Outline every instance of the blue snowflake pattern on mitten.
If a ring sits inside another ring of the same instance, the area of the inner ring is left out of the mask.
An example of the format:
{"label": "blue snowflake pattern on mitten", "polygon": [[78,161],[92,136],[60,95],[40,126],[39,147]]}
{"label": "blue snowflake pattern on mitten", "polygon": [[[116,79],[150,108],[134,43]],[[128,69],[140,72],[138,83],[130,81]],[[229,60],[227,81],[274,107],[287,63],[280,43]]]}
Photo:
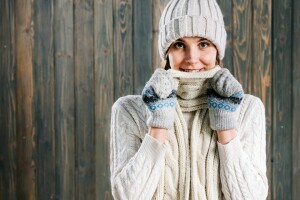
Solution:
{"label": "blue snowflake pattern on mitten", "polygon": [[149,87],[145,87],[142,93],[142,98],[145,103],[150,110],[162,109],[165,108],[170,107],[174,107],[176,103],[176,91],[174,90],[172,90],[171,94],[165,99],[160,99],[156,94],[153,89],[154,88]]}
{"label": "blue snowflake pattern on mitten", "polygon": [[242,100],[243,96],[243,92],[241,91],[233,94],[232,96],[228,97],[223,97],[221,96],[212,89],[208,89],[207,91],[208,99],[208,107],[212,109],[222,109],[226,111],[235,112],[238,106]]}

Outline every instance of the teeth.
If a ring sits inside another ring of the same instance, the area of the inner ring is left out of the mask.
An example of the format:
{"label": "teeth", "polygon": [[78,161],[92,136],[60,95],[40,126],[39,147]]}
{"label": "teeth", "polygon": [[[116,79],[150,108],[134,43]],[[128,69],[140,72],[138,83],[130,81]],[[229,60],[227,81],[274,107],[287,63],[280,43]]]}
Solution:
{"label": "teeth", "polygon": [[191,70],[193,69],[183,69],[184,72],[200,72],[201,70],[202,69]]}

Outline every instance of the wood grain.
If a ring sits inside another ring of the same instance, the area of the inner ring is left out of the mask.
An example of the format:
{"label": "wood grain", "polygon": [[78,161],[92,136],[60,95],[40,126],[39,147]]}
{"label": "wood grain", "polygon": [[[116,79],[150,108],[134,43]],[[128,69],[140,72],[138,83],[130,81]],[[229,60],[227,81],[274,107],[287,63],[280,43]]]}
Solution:
{"label": "wood grain", "polygon": [[[20,199],[24,200],[47,199],[112,199],[110,186],[109,157],[109,143],[110,115],[111,106],[116,99],[127,94],[139,94],[155,68],[161,66],[161,61],[158,51],[159,20],[162,12],[169,0],[148,0],[144,1],[122,0],[84,0],[30,1],[2,0],[0,4],[0,82],[1,88],[0,99],[0,199]],[[269,182],[269,199],[297,199],[300,195],[300,158],[298,154],[300,150],[299,122],[300,70],[298,66],[300,56],[300,2],[295,0],[217,0],[223,12],[227,35],[227,44],[224,65],[232,71],[243,85],[246,92],[261,97],[266,109],[267,141],[267,170]]]}
{"label": "wood grain", "polygon": [[75,138],[74,134],[75,128],[75,105],[74,82],[74,47],[73,43],[74,39],[73,34],[74,30],[73,23],[73,1],[67,0],[54,1],[54,54],[55,78],[55,157],[56,166],[55,173],[55,190],[56,192],[55,199],[75,199]]}
{"label": "wood grain", "polygon": [[95,39],[95,125],[96,150],[95,155],[96,161],[95,165],[96,171],[96,199],[103,200],[113,199],[112,196],[110,186],[110,134],[110,127],[111,109],[114,99],[114,72],[113,55],[114,51],[113,34],[113,1],[105,0],[107,1],[99,1],[95,0],[94,4],[95,16],[95,31],[94,35]]}
{"label": "wood grain", "polygon": [[161,59],[159,53],[158,45],[159,31],[159,21],[163,10],[169,1],[170,0],[152,0],[152,39],[152,64],[153,70],[156,68],[160,67],[164,67],[164,64]]}
{"label": "wood grain", "polygon": [[251,50],[252,46],[252,17],[251,0],[233,0],[233,11],[232,15],[233,19],[233,30],[232,34],[233,40],[233,69],[232,71],[238,79],[243,86],[244,91],[247,93],[251,93],[251,79],[252,75],[251,71],[252,59],[252,54]]}
{"label": "wood grain", "polygon": [[[272,39],[271,30],[272,26],[271,21],[271,1],[256,0],[252,2],[253,6],[253,23],[252,48],[253,46],[252,53],[253,57],[252,70],[253,77],[251,82],[252,86],[252,90],[253,94],[261,98],[265,106],[266,124],[266,129],[267,137],[266,135],[267,145],[267,168],[271,169],[271,159],[272,151],[271,147],[272,119],[272,94],[271,81],[272,77],[271,58],[271,43]],[[271,185],[272,175],[271,171],[272,170],[267,170],[267,174],[269,185]],[[271,190],[269,190],[269,199],[271,199]]]}
{"label": "wood grain", "polygon": [[300,1],[294,0],[293,3],[293,22],[292,43],[295,45],[292,45],[292,58],[293,56],[292,71],[293,76],[292,79],[293,89],[292,93],[293,99],[292,121],[293,125],[293,133],[292,138],[293,142],[292,144],[293,148],[292,152],[293,158],[292,156],[293,171],[292,175],[293,179],[292,185],[293,189],[292,199],[298,199],[300,196],[300,154],[299,156],[300,148],[300,125],[299,121],[300,117],[300,103],[299,99],[300,95],[300,66],[299,68],[300,60],[300,37],[299,39],[300,33],[300,12],[299,14],[300,6]]}
{"label": "wood grain", "polygon": [[133,94],[133,79],[134,81],[133,72],[133,43],[132,34],[133,30],[132,15],[133,10],[132,7],[132,0],[115,0],[114,3],[115,7],[114,8],[114,40],[114,83],[114,95],[115,99],[128,94]]}
{"label": "wood grain", "polygon": [[233,71],[233,23],[232,18],[233,13],[232,12],[233,8],[232,1],[224,0],[217,0],[218,3],[223,14],[225,28],[227,33],[227,39],[226,44],[225,57],[224,57],[222,62],[224,67],[229,69],[232,73]]}
{"label": "wood grain", "polygon": [[273,115],[272,134],[273,132],[272,143],[272,157],[273,161],[272,176],[272,195],[271,199],[292,199],[292,179],[292,121],[292,66],[291,53],[292,48],[291,33],[292,29],[291,0],[273,0],[273,23],[273,61],[272,59],[273,67],[273,105],[272,109]]}
{"label": "wood grain", "polygon": [[34,39],[33,37],[34,33],[32,17],[33,10],[32,7],[32,1],[28,0],[23,1],[16,1],[15,4],[15,15],[16,63],[16,94],[17,100],[16,104],[17,118],[17,192],[17,199],[32,200],[36,199],[36,177],[35,173],[36,167],[36,162],[33,158],[33,149],[37,146],[33,139],[36,132],[34,128],[35,118],[33,99],[33,89],[34,85],[33,80],[33,52]]}
{"label": "wood grain", "polygon": [[134,49],[133,53],[134,75],[134,94],[141,94],[145,84],[149,79],[152,73],[152,31],[151,33],[152,27],[152,0],[144,0],[142,1],[134,1],[134,8],[133,17],[134,21],[133,28],[133,39]]}
{"label": "wood grain", "polygon": [[0,199],[17,199],[17,187],[16,152],[16,103],[16,87],[15,74],[16,70],[15,65],[15,39],[14,26],[15,22],[14,15],[14,1],[6,0],[4,1],[0,1],[0,84],[1,88],[0,93]]}
{"label": "wood grain", "polygon": [[53,5],[51,1],[34,1],[32,5],[33,11],[34,38],[33,57],[33,69],[34,75],[33,79],[34,83],[34,95],[35,127],[36,133],[34,138],[36,143],[35,149],[36,167],[36,183],[38,187],[36,199],[51,199],[55,198],[55,124],[54,93],[54,59],[53,30]]}
{"label": "wood grain", "polygon": [[85,1],[81,0],[74,0],[74,36],[76,39],[74,40],[75,72],[75,143],[76,152],[75,157],[75,171],[76,175],[75,180],[75,199],[94,199],[96,186],[95,185],[95,124],[94,93],[95,89],[94,84],[94,0],[89,0]]}

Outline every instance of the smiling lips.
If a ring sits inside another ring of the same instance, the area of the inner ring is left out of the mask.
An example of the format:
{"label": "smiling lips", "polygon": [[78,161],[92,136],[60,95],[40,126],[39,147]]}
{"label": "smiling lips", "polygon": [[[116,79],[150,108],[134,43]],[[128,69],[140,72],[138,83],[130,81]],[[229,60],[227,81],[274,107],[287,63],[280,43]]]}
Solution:
{"label": "smiling lips", "polygon": [[184,69],[180,68],[180,71],[187,72],[198,72],[205,71],[205,68],[197,69]]}

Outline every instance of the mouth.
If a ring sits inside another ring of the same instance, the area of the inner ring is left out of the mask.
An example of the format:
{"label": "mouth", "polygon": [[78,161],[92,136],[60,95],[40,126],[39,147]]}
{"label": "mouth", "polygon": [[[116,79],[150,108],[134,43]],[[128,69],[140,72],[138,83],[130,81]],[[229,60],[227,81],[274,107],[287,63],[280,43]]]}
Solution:
{"label": "mouth", "polygon": [[185,69],[179,68],[180,71],[185,72],[191,72],[192,73],[205,71],[205,68],[197,69]]}

